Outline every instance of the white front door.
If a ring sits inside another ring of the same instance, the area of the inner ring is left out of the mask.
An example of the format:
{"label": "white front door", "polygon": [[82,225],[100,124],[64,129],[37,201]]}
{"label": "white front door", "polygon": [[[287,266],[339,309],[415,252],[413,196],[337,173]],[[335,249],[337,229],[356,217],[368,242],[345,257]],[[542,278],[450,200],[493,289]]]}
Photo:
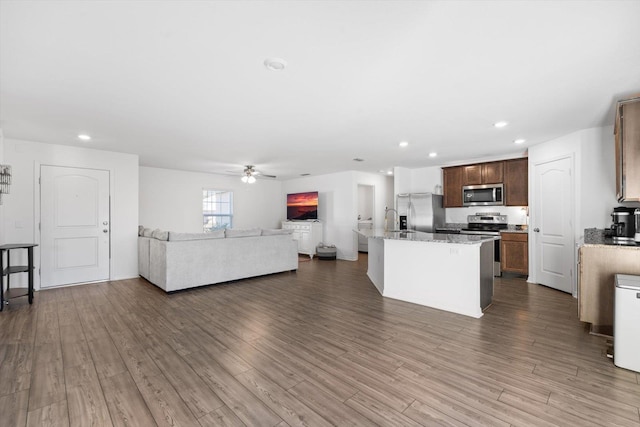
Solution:
{"label": "white front door", "polygon": [[564,158],[535,165],[535,191],[534,222],[533,235],[536,254],[536,282],[571,294],[573,286],[572,278],[574,266],[574,242],[572,222],[573,215],[572,174],[572,158]]}
{"label": "white front door", "polygon": [[79,283],[109,280],[110,223],[109,210],[109,171],[42,165],[41,170],[41,251],[41,288]]}

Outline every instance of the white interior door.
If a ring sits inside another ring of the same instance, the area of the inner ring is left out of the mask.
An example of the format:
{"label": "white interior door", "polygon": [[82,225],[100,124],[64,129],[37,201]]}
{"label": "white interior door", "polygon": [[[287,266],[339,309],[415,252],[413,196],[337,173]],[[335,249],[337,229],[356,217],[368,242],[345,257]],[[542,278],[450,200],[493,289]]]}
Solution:
{"label": "white interior door", "polygon": [[534,208],[534,226],[533,233],[536,255],[536,282],[566,292],[571,293],[573,286],[574,251],[572,195],[572,158],[563,158],[552,161],[535,165],[535,186],[536,202]]}
{"label": "white interior door", "polygon": [[110,221],[109,214],[109,171],[42,165],[40,183],[41,191],[41,288],[51,287],[78,283],[109,280]]}

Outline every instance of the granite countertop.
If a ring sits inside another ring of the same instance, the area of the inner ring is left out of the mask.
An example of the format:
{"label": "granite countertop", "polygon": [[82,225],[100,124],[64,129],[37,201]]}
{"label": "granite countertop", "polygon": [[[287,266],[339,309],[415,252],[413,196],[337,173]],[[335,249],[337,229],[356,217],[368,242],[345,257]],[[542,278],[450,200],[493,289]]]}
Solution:
{"label": "granite countertop", "polygon": [[497,237],[482,235],[443,234],[418,232],[416,231],[411,232],[397,231],[385,231],[381,229],[369,229],[365,230],[352,230],[365,237],[369,238],[393,240],[405,240],[432,243],[467,244],[479,244],[497,239]]}
{"label": "granite countertop", "polygon": [[612,238],[607,236],[604,229],[590,228],[584,229],[584,246],[615,246],[623,248],[640,249],[640,245],[631,243],[632,244],[626,244],[614,243]]}
{"label": "granite countertop", "polygon": [[521,229],[511,228],[507,228],[509,229],[501,230],[501,233],[518,233],[527,234],[529,230],[525,229]]}

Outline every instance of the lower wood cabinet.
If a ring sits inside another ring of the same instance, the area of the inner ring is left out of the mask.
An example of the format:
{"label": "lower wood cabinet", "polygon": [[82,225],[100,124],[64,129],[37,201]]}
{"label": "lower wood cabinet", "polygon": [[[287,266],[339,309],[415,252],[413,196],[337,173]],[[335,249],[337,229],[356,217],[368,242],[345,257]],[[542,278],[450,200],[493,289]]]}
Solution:
{"label": "lower wood cabinet", "polygon": [[503,232],[501,235],[501,272],[507,272],[528,275],[528,233],[523,233]]}
{"label": "lower wood cabinet", "polygon": [[580,321],[591,323],[594,327],[612,326],[614,317],[615,274],[623,274],[640,275],[640,248],[611,245],[584,245],[579,250],[578,302],[578,313]]}
{"label": "lower wood cabinet", "polygon": [[292,238],[298,242],[298,253],[309,255],[311,259],[316,253],[316,247],[323,239],[323,232],[322,223],[318,222],[292,221],[284,221],[282,224],[282,228],[292,230]]}

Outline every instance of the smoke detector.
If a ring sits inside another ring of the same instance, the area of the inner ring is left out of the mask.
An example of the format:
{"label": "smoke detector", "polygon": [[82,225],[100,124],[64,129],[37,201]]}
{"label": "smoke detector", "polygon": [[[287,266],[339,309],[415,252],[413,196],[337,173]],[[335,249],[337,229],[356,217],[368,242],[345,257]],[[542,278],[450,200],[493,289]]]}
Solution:
{"label": "smoke detector", "polygon": [[266,68],[272,71],[281,71],[285,69],[287,65],[287,63],[284,59],[278,58],[269,58],[265,59],[264,64]]}

